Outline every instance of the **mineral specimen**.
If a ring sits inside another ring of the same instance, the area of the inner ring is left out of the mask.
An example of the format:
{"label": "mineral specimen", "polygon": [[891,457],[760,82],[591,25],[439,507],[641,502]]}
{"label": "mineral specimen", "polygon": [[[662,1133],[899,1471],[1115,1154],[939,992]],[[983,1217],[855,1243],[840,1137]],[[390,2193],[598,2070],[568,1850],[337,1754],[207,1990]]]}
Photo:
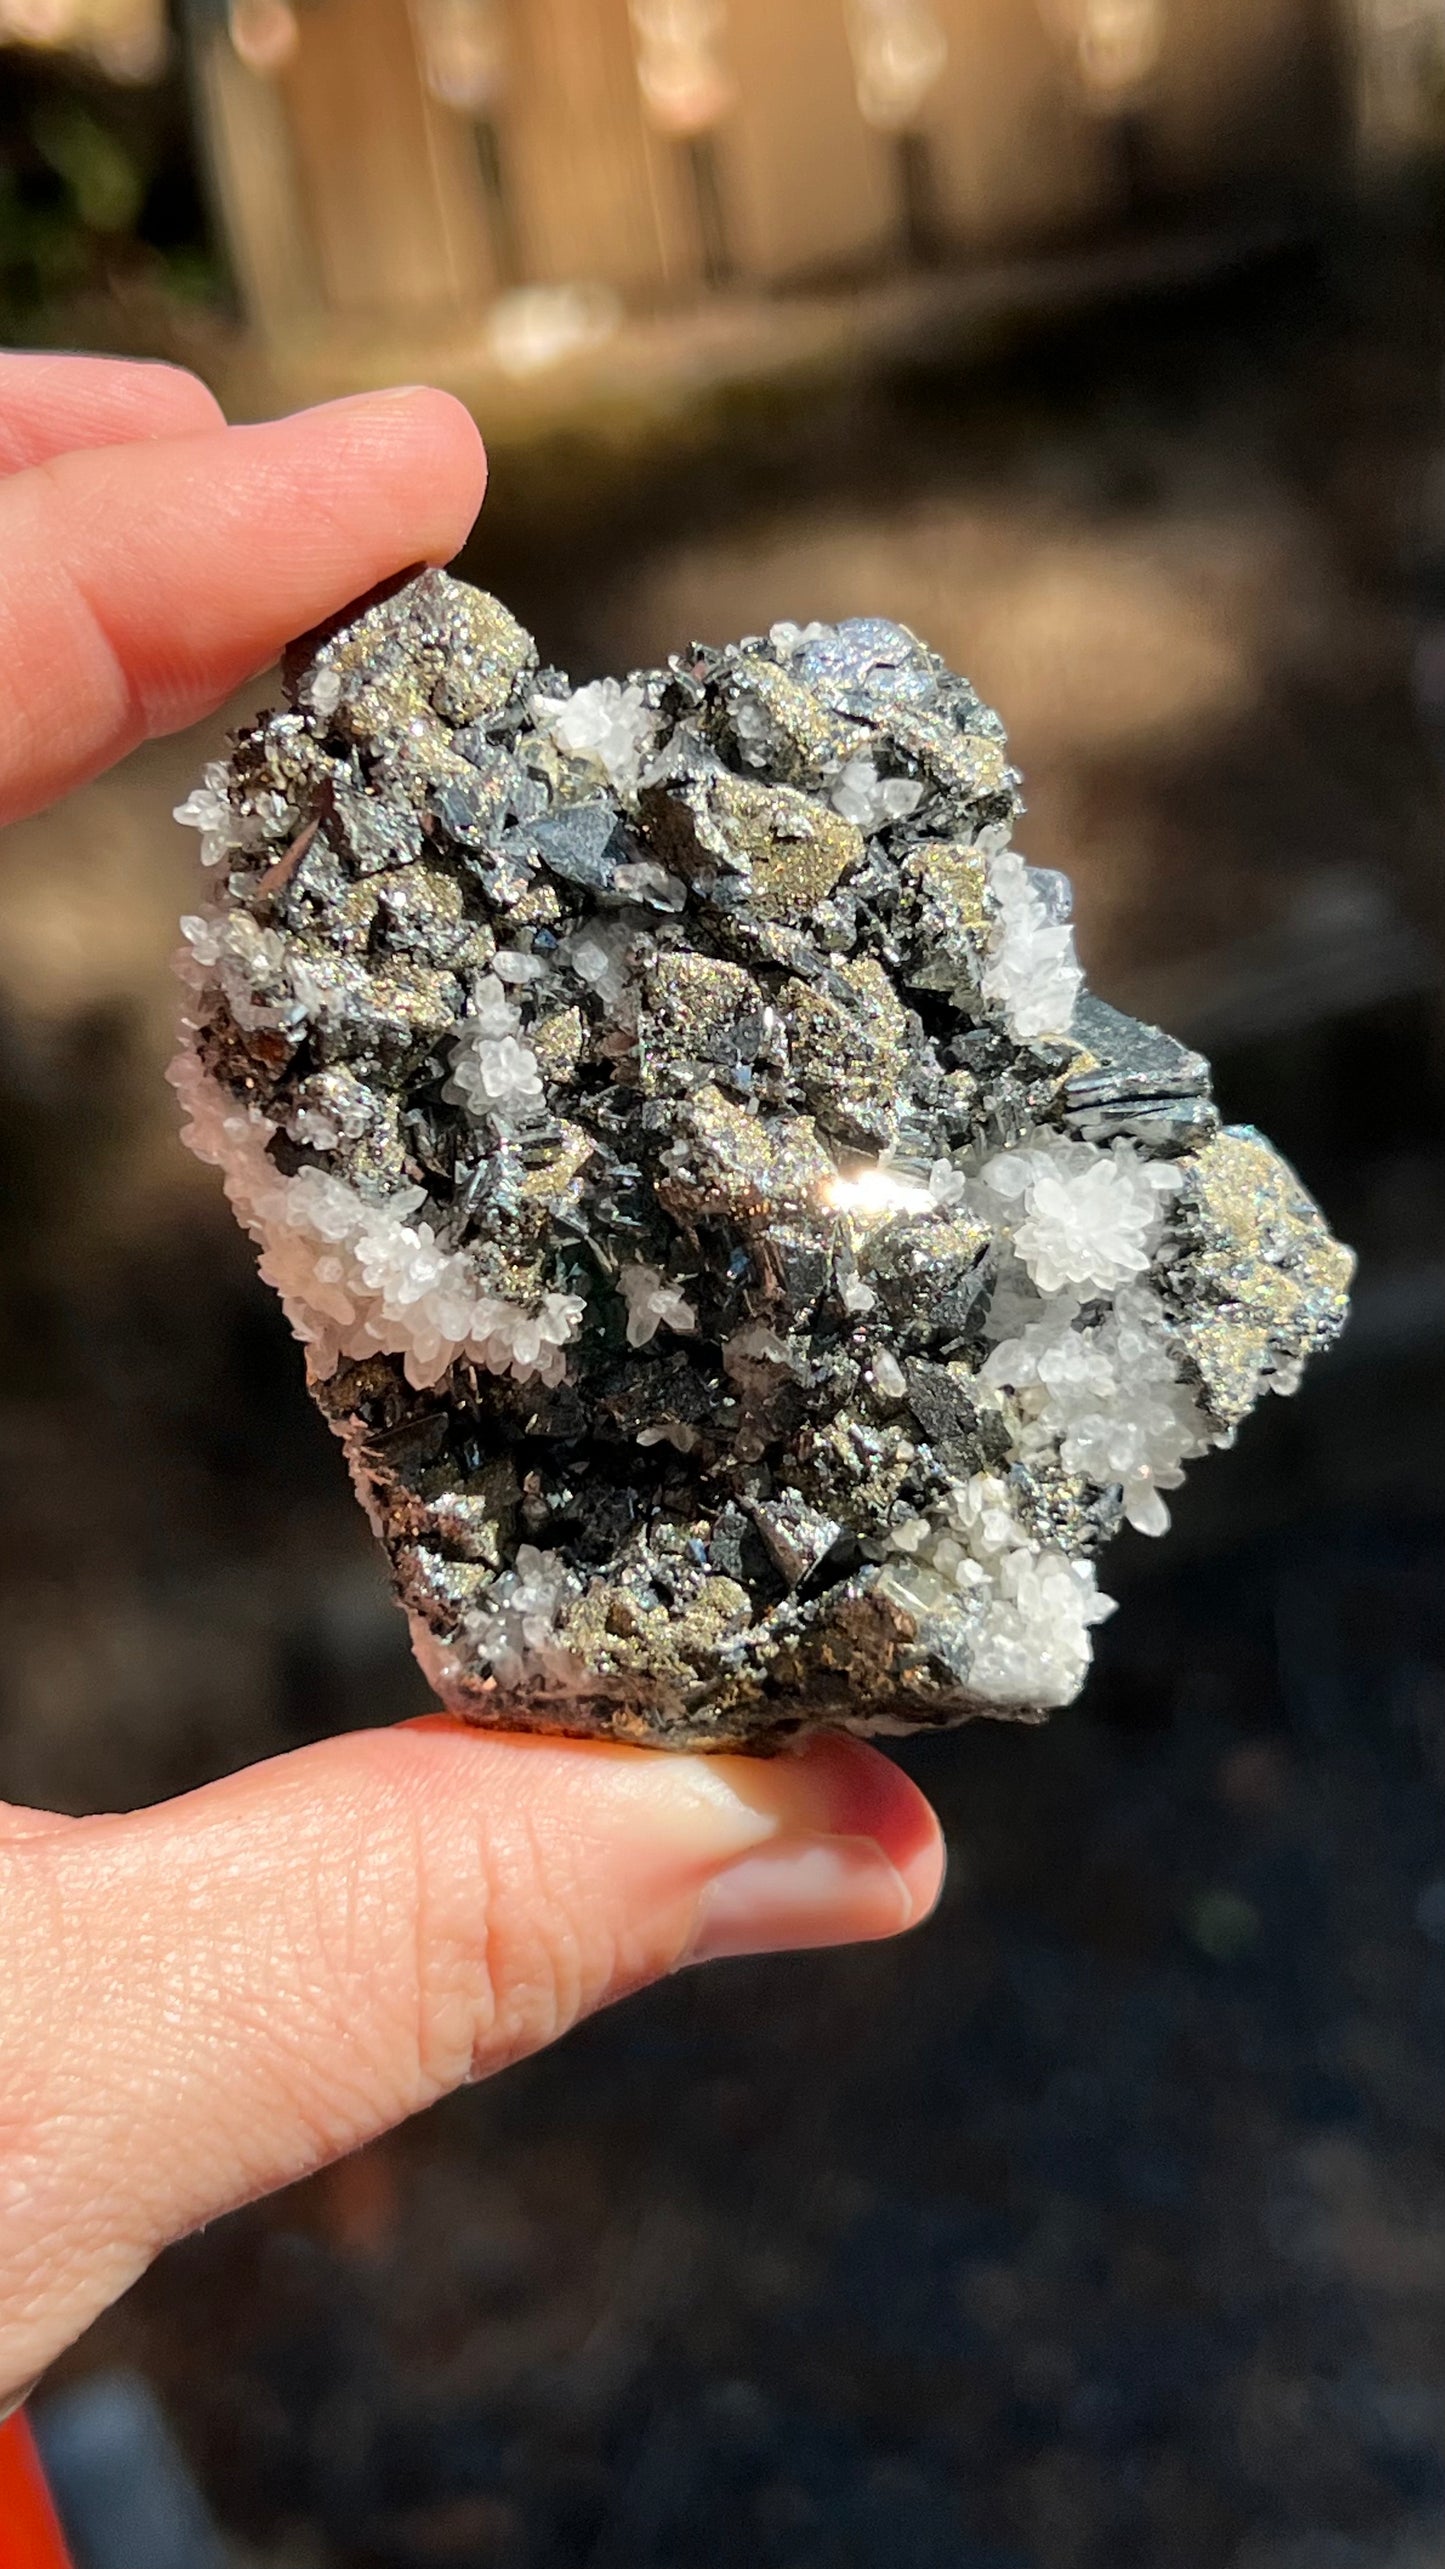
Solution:
{"label": "mineral specimen", "polygon": [[245,729],[178,815],[197,828],[214,890],[184,928],[190,1012],[174,1073],[194,1150],[214,1163],[306,1350],[314,1395],[341,1438],[431,1680],[472,1720],[685,1747],[771,1746],[818,1724],[887,1731],[1064,1705],[1080,1688],[1103,1615],[1095,1557],[1122,1521],[1158,1535],[1186,1459],[1228,1439],[1262,1391],[1287,1392],[1343,1323],[1351,1262],[1290,1170],[1252,1130],[1221,1129],[1200,1057],[1081,993],[1064,877],[1034,869],[1009,844],[1019,802],[999,720],[908,631],[874,618],[803,627],[572,690],[496,601],[429,571],[384,590],[289,653],[285,707]]}

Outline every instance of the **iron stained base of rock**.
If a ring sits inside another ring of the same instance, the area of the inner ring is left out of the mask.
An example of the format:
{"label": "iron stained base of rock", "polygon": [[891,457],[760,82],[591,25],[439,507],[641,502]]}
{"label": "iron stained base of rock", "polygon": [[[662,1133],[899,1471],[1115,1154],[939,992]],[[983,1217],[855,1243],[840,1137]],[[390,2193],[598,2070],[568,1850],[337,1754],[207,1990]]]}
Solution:
{"label": "iron stained base of rock", "polygon": [[1252,1129],[1221,1129],[1202,1058],[1081,992],[1064,877],[1032,869],[1010,843],[1020,803],[999,719],[911,633],[872,617],[683,652],[664,669],[572,689],[496,600],[430,571],[370,598],[287,655],[284,706],[243,730],[178,815],[199,829],[209,891],[183,932],[188,1011],[174,1072],[194,1150],[214,1163],[305,1348],[314,1396],[341,1439],[429,1676],[446,1702],[477,1721],[679,1747],[772,1747],[819,1725],[895,1731],[990,1714],[1030,1719],[1076,1695],[1103,1615],[1097,1556],[1122,1521],[1161,1534],[1184,1461],[1228,1440],[1262,1393],[1286,1392],[1343,1325],[1351,1263],[1292,1171]]}

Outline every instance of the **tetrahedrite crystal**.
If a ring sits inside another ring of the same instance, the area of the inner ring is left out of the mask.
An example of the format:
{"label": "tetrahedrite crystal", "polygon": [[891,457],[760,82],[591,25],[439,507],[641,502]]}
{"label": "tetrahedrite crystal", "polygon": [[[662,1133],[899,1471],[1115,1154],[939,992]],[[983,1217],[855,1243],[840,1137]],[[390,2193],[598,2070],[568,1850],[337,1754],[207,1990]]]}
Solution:
{"label": "tetrahedrite crystal", "polygon": [[472,1719],[681,1747],[770,1746],[817,1724],[895,1730],[991,1714],[1030,1718],[1078,1692],[1102,1616],[1096,1556],[1122,1521],[1159,1534],[1185,1460],[1227,1440],[1263,1391],[1287,1392],[1343,1324],[1351,1264],[1293,1173],[1255,1132],[1220,1128],[1202,1058],[1081,992],[1064,877],[1032,869],[1010,844],[1019,802],[999,720],[908,631],[874,618],[795,628],[573,691],[496,601],[431,571],[382,592],[287,655],[285,707],[244,730],[179,815],[199,828],[212,892],[183,930],[190,1009],[174,1074],[193,1149],[215,1163],[302,1340],[316,1399],[340,1436],[433,1684]]}

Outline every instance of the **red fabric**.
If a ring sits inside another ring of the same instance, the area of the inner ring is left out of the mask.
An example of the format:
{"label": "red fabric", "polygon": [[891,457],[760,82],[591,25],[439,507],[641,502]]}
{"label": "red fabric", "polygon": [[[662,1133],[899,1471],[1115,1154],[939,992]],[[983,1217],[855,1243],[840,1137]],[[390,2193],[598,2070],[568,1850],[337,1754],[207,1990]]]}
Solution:
{"label": "red fabric", "polygon": [[0,2569],[71,2569],[70,2557],[49,2497],[34,2442],[22,2410],[0,2428]]}

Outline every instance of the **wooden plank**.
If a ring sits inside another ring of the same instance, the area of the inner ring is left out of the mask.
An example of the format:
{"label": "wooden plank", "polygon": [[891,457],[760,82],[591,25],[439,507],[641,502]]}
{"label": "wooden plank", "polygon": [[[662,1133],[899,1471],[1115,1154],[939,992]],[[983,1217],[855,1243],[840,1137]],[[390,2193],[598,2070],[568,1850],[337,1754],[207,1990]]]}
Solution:
{"label": "wooden plank", "polygon": [[1107,144],[1084,106],[1065,51],[1033,0],[932,0],[949,45],[946,66],[924,113],[923,128],[931,149],[938,200],[946,232],[958,246],[996,246],[1066,233],[1097,218],[1107,202],[1109,185]]}
{"label": "wooden plank", "polygon": [[404,320],[443,316],[479,306],[494,282],[476,138],[466,118],[432,100],[425,87],[406,0],[311,0],[300,14],[301,42],[280,83],[295,143],[300,191],[310,216],[325,303],[336,315]]}
{"label": "wooden plank", "polygon": [[897,220],[890,146],[865,123],[858,105],[856,76],[842,0],[730,0],[726,49],[737,83],[737,102],[715,138],[720,180],[740,274],[765,282],[851,271],[877,261],[891,249]]}
{"label": "wooden plank", "polygon": [[1163,185],[1188,190],[1249,170],[1266,169],[1276,177],[1308,169],[1319,157],[1325,120],[1321,111],[1328,66],[1321,61],[1323,29],[1307,0],[1214,0],[1207,11],[1172,9],[1167,18],[1156,91],[1148,106],[1151,152]]}
{"label": "wooden plank", "polygon": [[309,222],[301,198],[293,142],[284,105],[275,87],[240,63],[224,29],[207,25],[196,34],[194,58],[211,186],[236,285],[247,319],[264,337],[280,334],[319,308],[321,292]]}
{"label": "wooden plank", "polygon": [[627,0],[511,0],[509,19],[511,72],[499,123],[503,177],[515,214],[524,275],[534,282],[602,281],[641,302],[696,278],[700,265],[688,215],[679,148],[648,131],[640,98]]}

